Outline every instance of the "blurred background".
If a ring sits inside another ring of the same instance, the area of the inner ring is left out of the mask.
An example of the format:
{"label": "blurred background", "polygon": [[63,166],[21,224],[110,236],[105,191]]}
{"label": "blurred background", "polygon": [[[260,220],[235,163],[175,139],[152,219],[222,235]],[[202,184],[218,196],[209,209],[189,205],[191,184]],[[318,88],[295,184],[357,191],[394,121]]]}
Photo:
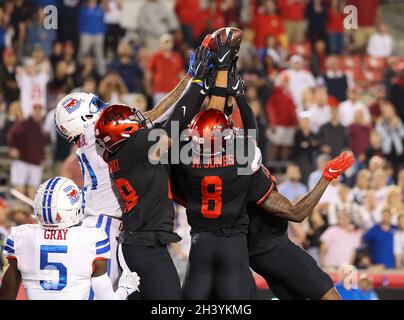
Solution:
{"label": "blurred background", "polygon": [[[279,191],[292,201],[298,200],[316,184],[327,161],[344,150],[351,150],[358,162],[340,181],[333,182],[309,218],[301,224],[290,223],[288,232],[291,239],[311,254],[333,277],[341,293],[353,299],[404,299],[404,26],[401,21],[404,14],[404,1],[358,0],[32,0],[0,0],[0,240],[6,239],[10,226],[33,222],[30,208],[10,194],[11,187],[31,198],[41,182],[53,175],[63,175],[82,185],[81,171],[72,146],[57,135],[53,121],[54,108],[61,97],[72,92],[94,92],[103,100],[112,103],[125,103],[146,111],[172,90],[186,71],[189,52],[200,44],[206,34],[225,26],[240,27],[244,32],[238,64],[245,86],[246,93],[259,125],[259,143],[265,163],[277,177]],[[184,208],[177,206],[176,230],[184,239],[171,249],[180,277],[185,274],[190,241]],[[44,9],[49,4],[57,7],[57,29],[45,28],[48,17]],[[265,282],[257,276],[257,283],[264,297],[270,297]],[[348,16],[344,9],[348,4],[357,7],[357,16]],[[236,107],[233,121],[241,127]],[[357,23],[357,29],[348,28]]]}

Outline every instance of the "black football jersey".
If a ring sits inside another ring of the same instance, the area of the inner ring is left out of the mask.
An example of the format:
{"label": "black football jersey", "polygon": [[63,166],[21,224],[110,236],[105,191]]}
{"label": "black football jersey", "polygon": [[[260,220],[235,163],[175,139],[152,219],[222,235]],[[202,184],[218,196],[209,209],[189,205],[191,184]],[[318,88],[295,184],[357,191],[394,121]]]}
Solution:
{"label": "black football jersey", "polygon": [[241,175],[238,169],[246,169],[245,165],[239,164],[234,155],[235,153],[222,154],[210,158],[208,162],[204,162],[201,156],[193,156],[191,164],[181,164],[173,166],[173,173],[178,180],[175,184],[180,191],[175,190],[174,193],[180,193],[182,200],[186,202],[187,212],[187,218],[193,232],[213,232],[219,235],[230,236],[239,233],[247,233],[248,229],[248,217],[246,209],[246,201],[258,202],[263,201],[272,189],[273,184],[271,180],[268,180],[260,168],[256,173]]}
{"label": "black football jersey", "polygon": [[[277,240],[281,241],[288,228],[288,221],[270,214],[263,209],[261,209],[256,203],[250,202],[247,205],[247,211],[249,216],[248,237],[249,252],[250,256],[258,255],[267,252],[277,244]],[[267,179],[273,181],[274,190],[276,190],[276,185],[275,181],[266,168],[262,167],[263,172],[266,173]]]}
{"label": "black football jersey", "polygon": [[141,129],[132,134],[126,141],[124,146],[115,153],[108,156],[108,161],[110,174],[120,198],[123,211],[122,217],[124,234],[129,234],[142,240],[149,241],[157,241],[163,244],[180,241],[180,237],[173,232],[174,209],[172,199],[169,182],[170,166],[162,164],[153,164],[149,161],[148,156],[149,149],[156,142],[148,141],[148,135],[151,129]]}

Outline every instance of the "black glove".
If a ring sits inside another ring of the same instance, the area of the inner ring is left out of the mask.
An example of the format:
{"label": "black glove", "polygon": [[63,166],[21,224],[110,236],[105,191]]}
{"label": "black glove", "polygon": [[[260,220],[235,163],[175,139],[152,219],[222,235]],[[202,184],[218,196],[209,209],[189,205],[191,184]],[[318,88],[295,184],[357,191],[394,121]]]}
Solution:
{"label": "black glove", "polygon": [[236,46],[233,46],[231,41],[232,39],[232,32],[230,31],[226,40],[224,44],[222,44],[221,37],[221,36],[216,37],[217,45],[217,53],[216,53],[214,62],[217,70],[228,70],[232,63],[235,57],[237,49]]}
{"label": "black glove", "polygon": [[195,58],[194,63],[192,69],[194,74],[193,77],[194,80],[198,80],[202,82],[207,76],[209,71],[209,65],[210,61],[211,53],[209,49],[201,46],[196,49],[195,54]]}
{"label": "black glove", "polygon": [[206,93],[209,95],[211,94],[213,89],[215,85],[215,83],[217,71],[212,67],[213,68],[209,68],[208,74],[203,81],[203,87]]}
{"label": "black glove", "polygon": [[241,78],[240,74],[239,74],[236,66],[237,60],[237,56],[232,63],[232,64],[229,70],[228,81],[228,91],[229,95],[236,97],[242,95],[244,95],[244,82]]}

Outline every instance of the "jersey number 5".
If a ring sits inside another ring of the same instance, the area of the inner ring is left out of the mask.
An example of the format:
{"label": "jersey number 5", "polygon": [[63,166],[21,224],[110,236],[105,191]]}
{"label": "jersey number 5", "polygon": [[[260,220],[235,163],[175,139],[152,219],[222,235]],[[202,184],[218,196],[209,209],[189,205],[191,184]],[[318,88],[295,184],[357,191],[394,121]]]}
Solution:
{"label": "jersey number 5", "polygon": [[45,290],[52,290],[59,291],[66,287],[67,281],[67,269],[65,265],[61,263],[51,262],[48,261],[48,257],[49,253],[62,254],[67,252],[67,245],[40,245],[40,270],[57,271],[59,272],[59,281],[55,282],[48,280],[40,280],[41,287]]}
{"label": "jersey number 5", "polygon": [[205,176],[201,181],[201,187],[202,201],[201,211],[202,215],[206,218],[217,218],[221,215],[222,205],[222,197],[221,199],[222,191],[222,181],[220,177],[216,176]]}

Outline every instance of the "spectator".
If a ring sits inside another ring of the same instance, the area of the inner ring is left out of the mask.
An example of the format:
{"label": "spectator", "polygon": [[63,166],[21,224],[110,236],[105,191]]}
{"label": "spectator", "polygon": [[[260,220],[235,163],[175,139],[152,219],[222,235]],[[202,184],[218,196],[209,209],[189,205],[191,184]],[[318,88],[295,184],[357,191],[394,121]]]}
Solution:
{"label": "spectator", "polygon": [[344,24],[345,15],[343,12],[344,5],[344,1],[338,0],[331,0],[330,5],[328,9],[328,19],[327,26],[326,30],[327,30],[328,39],[329,53],[331,54],[342,55],[344,48],[344,29],[345,31]]}
{"label": "spectator", "polygon": [[314,77],[316,78],[318,77],[325,72],[325,64],[327,55],[326,50],[326,44],[324,40],[320,39],[318,39],[314,44],[314,49],[311,55],[310,64],[311,71]]}
{"label": "spectator", "polygon": [[364,237],[364,241],[370,250],[372,263],[375,264],[380,264],[387,268],[395,268],[395,259],[393,251],[393,237],[396,230],[396,227],[392,225],[391,220],[391,214],[390,209],[383,209],[380,223],[375,225],[365,233]]}
{"label": "spectator", "polygon": [[340,103],[339,108],[339,115],[340,121],[343,126],[347,127],[353,123],[355,113],[357,109],[363,110],[364,116],[364,121],[367,125],[371,123],[371,119],[369,111],[367,107],[364,103],[360,101],[360,87],[355,86],[348,89],[347,97],[348,96],[347,100]]}
{"label": "spectator", "polygon": [[236,5],[236,0],[222,0],[221,3],[220,9],[223,15],[224,19],[224,25],[227,26],[239,26],[239,9],[237,3]]}
{"label": "spectator", "polygon": [[381,105],[387,102],[386,97],[386,90],[384,86],[380,85],[375,88],[375,95],[376,95],[375,99],[373,103],[369,105],[369,111],[371,115],[372,121],[372,126],[374,127],[377,121],[377,120],[381,115]]}
{"label": "spectator", "polygon": [[101,5],[97,4],[97,0],[87,0],[85,5],[81,8],[79,18],[80,47],[79,56],[82,57],[93,50],[95,55],[98,70],[101,75],[105,74],[106,70],[104,58],[104,45],[106,30],[106,26],[104,20],[104,11]]}
{"label": "spectator", "polygon": [[376,126],[376,130],[380,133],[381,139],[381,147],[384,155],[392,164],[395,172],[398,172],[399,166],[402,160],[404,149],[403,150],[404,127],[403,123],[399,117],[396,114],[394,107],[391,104],[387,103],[382,106],[382,115],[378,121]]}
{"label": "spectator", "polygon": [[333,225],[337,224],[338,218],[339,213],[344,212],[349,215],[352,222],[356,227],[358,225],[356,220],[362,220],[358,213],[359,207],[352,199],[352,197],[347,186],[343,184],[341,184],[338,189],[337,197],[330,203],[327,210],[328,224]]}
{"label": "spectator", "polygon": [[301,109],[302,101],[302,96],[304,91],[315,86],[315,80],[312,74],[308,71],[304,69],[304,58],[298,55],[295,55],[290,58],[290,64],[291,68],[287,70],[287,72],[289,79],[289,88],[295,102],[295,103],[299,110]]}
{"label": "spectator", "polygon": [[174,11],[161,0],[147,0],[140,9],[138,15],[138,29],[139,33],[144,39],[146,46],[151,54],[152,53],[156,52],[161,44],[160,38],[164,35],[179,29],[179,24]]}
{"label": "spectator", "polygon": [[380,23],[377,28],[377,31],[371,35],[368,43],[367,50],[368,55],[377,58],[385,58],[391,55],[393,50],[393,39],[389,33],[386,24]]}
{"label": "spectator", "polygon": [[34,221],[30,214],[28,210],[23,207],[18,207],[16,208],[10,212],[10,219],[12,223],[14,226],[18,226],[30,223],[34,223]]}
{"label": "spectator", "polygon": [[327,223],[317,206],[310,215],[308,220],[309,226],[307,233],[307,252],[315,259],[318,264],[320,264],[320,247],[321,243],[320,238],[321,236],[328,227]]}
{"label": "spectator", "polygon": [[118,58],[109,66],[109,70],[117,72],[122,78],[129,92],[144,92],[143,77],[143,71],[139,66],[134,58],[134,54],[128,42],[121,42],[118,47]]}
{"label": "spectator", "polygon": [[357,9],[358,28],[354,30],[352,34],[353,40],[353,49],[360,53],[364,52],[367,44],[370,37],[374,32],[376,23],[380,20],[381,16],[380,0],[369,0],[365,2],[361,0],[348,0],[347,5],[354,5]]}
{"label": "spectator", "polygon": [[146,75],[147,79],[146,79],[149,90],[153,95],[154,106],[158,102],[175,87],[179,80],[184,74],[184,66],[181,57],[177,52],[173,51],[174,40],[172,36],[168,34],[166,34],[160,37],[160,51],[156,52],[151,58]]}
{"label": "spectator", "polygon": [[33,112],[33,106],[41,106],[45,111],[47,104],[47,84],[49,80],[49,76],[44,70],[39,70],[33,59],[30,58],[25,60],[25,66],[17,69],[17,74],[16,78],[21,94],[21,103],[23,114],[25,118],[29,117]]}
{"label": "spectator", "polygon": [[306,1],[302,0],[278,0],[277,3],[279,9],[282,17],[285,23],[286,33],[287,31],[288,41],[291,43],[302,43],[305,38],[305,25],[304,15],[306,7]]}
{"label": "spectator", "polygon": [[381,146],[381,137],[380,133],[376,130],[372,130],[370,136],[370,145],[365,154],[366,155],[366,159],[365,160],[367,165],[369,162],[372,157],[377,156],[381,158],[383,157],[383,152]]}
{"label": "spectator", "polygon": [[404,169],[401,169],[399,172],[398,176],[398,180],[397,185],[401,190],[401,200],[404,201]]}
{"label": "spectator", "polygon": [[320,259],[322,267],[326,269],[334,268],[338,268],[345,264],[352,264],[354,260],[355,251],[360,245],[361,235],[361,231],[355,230],[351,222],[351,219],[349,214],[345,212],[341,212],[338,216],[338,224],[327,228],[320,238],[321,242],[320,253]]}
{"label": "spectator", "polygon": [[[388,189],[387,184],[387,178],[386,171],[383,169],[378,169],[374,171],[370,169],[371,170],[372,174],[372,180],[371,185],[373,190],[374,190],[376,197],[377,205],[379,209],[381,208],[385,200],[385,198],[387,194]],[[370,164],[369,167],[370,168]]]}
{"label": "spectator", "polygon": [[374,289],[373,288],[371,279],[369,278],[367,274],[362,273],[361,275],[360,273],[360,279],[358,284],[359,288],[359,292],[360,300],[379,300],[378,296]]}
{"label": "spectator", "polygon": [[79,86],[83,85],[84,82],[88,79],[93,79],[98,82],[100,78],[93,58],[90,54],[85,54],[87,55],[83,56],[81,65],[78,67],[78,71],[75,78],[74,83]]}
{"label": "spectator", "polygon": [[394,242],[394,252],[396,264],[396,268],[398,269],[402,269],[404,264],[403,265],[404,259],[403,261],[404,255],[404,214],[403,214],[398,217],[398,222],[397,227],[398,225],[398,230],[395,232],[393,240]]}
{"label": "spectator", "polygon": [[327,57],[326,64],[326,71],[323,76],[323,79],[327,88],[328,94],[333,97],[340,102],[345,101],[347,97],[348,88],[350,84],[350,81],[347,75],[341,67],[341,63],[340,58],[334,55],[332,55]]}
{"label": "spectator", "polygon": [[355,157],[359,158],[360,161],[364,161],[366,158],[365,153],[368,148],[370,143],[370,139],[371,127],[366,123],[364,113],[362,109],[359,109],[355,111],[353,122],[348,128],[350,147]]}
{"label": "spectator", "polygon": [[39,7],[36,12],[36,16],[35,16],[33,21],[28,28],[27,33],[27,45],[25,49],[25,54],[32,52],[34,45],[37,44],[42,48],[46,57],[50,57],[52,49],[52,45],[57,36],[57,32],[55,29],[45,28],[44,24],[44,20],[46,16],[45,12],[43,7]]}
{"label": "spectator", "polygon": [[363,205],[361,206],[359,210],[361,211],[360,216],[365,218],[363,222],[360,226],[363,230],[367,230],[374,226],[375,224],[380,223],[381,219],[381,213],[379,209],[378,208],[377,200],[375,192],[373,190],[369,190],[365,193]]}
{"label": "spectator", "polygon": [[339,123],[338,115],[338,111],[334,107],[331,111],[331,118],[329,122],[321,127],[318,135],[321,148],[323,153],[328,154],[332,157],[336,157],[345,149],[349,146],[349,138],[347,129]]}
{"label": "spectator", "polygon": [[199,17],[201,10],[199,1],[180,0],[176,0],[175,5],[175,11],[181,24],[181,28],[184,39],[188,45],[192,46],[194,37],[194,27]]}
{"label": "spectator", "polygon": [[265,47],[267,38],[270,36],[274,37],[276,43],[281,45],[287,48],[287,42],[284,24],[282,19],[276,12],[276,6],[274,0],[266,0],[263,5],[259,8],[258,13],[255,15],[252,27],[255,32],[255,37],[254,41],[255,45],[258,49]]}
{"label": "spectator", "polygon": [[13,126],[16,123],[23,120],[23,115],[19,101],[15,101],[10,104],[8,108],[8,113],[7,108],[4,102],[0,104],[1,113],[0,118],[0,146],[7,146],[7,135],[9,131]]}
{"label": "spectator", "polygon": [[310,116],[311,130],[317,135],[321,127],[330,121],[331,117],[331,109],[328,103],[328,98],[326,88],[322,86],[318,86],[314,91],[314,103],[307,108],[309,108]]}
{"label": "spectator", "polygon": [[55,95],[60,93],[69,92],[76,87],[76,73],[78,69],[77,63],[75,59],[75,49],[73,44],[71,41],[67,41],[64,45],[63,57],[56,65],[54,77],[50,85],[50,91]]}
{"label": "spectator", "polygon": [[301,168],[302,172],[302,179],[306,184],[308,177],[308,173],[313,170],[313,166],[319,145],[318,137],[310,130],[310,118],[303,114],[299,121],[299,127],[295,134],[294,141],[294,154],[293,158],[296,164]]}
{"label": "spectator", "polygon": [[52,66],[49,59],[48,58],[44,53],[43,49],[42,48],[39,44],[35,44],[33,48],[32,54],[32,58],[37,68],[39,73],[43,73],[48,75],[48,77],[50,77],[52,73]]}
{"label": "spectator", "polygon": [[44,159],[45,153],[45,147],[48,143],[48,139],[42,130],[42,123],[44,108],[40,105],[34,105],[31,116],[27,119],[15,124],[11,129],[8,135],[8,144],[10,148],[10,155],[12,159],[11,168],[11,184],[19,191],[26,194],[33,199],[35,194],[36,188],[40,185],[42,177],[42,168],[41,164]]}
{"label": "spectator", "polygon": [[321,154],[317,159],[316,164],[317,162],[317,169],[310,174],[309,177],[308,182],[308,186],[309,190],[312,190],[319,181],[321,179],[323,172],[326,167],[327,162],[330,160],[329,156]]}
{"label": "spectator", "polygon": [[292,149],[294,136],[297,124],[296,108],[289,87],[289,79],[287,74],[284,72],[279,75],[277,82],[277,85],[273,90],[272,94],[266,105],[266,110],[268,118],[268,123],[270,124],[271,140],[273,143],[271,150],[272,154],[271,159],[275,160],[279,159],[283,160],[287,160],[291,153]]}
{"label": "spectator", "polygon": [[290,164],[287,168],[286,175],[287,177],[285,181],[279,185],[279,192],[291,201],[294,202],[305,195],[307,193],[307,189],[305,185],[300,182],[301,177],[300,168],[294,164]]}
{"label": "spectator", "polygon": [[389,186],[386,195],[383,206],[383,208],[387,208],[390,210],[392,217],[392,223],[396,225],[398,221],[398,216],[404,209],[404,203],[402,202],[401,195],[401,189],[394,185],[393,186]]}
{"label": "spectator", "polygon": [[395,108],[397,115],[400,117],[401,121],[404,121],[404,62],[397,64],[397,69],[398,73],[396,77],[395,77],[391,80],[390,95],[391,101],[393,104]]}
{"label": "spectator", "polygon": [[326,33],[326,28],[328,19],[327,6],[326,2],[323,0],[310,0],[307,5],[306,9],[305,16],[308,21],[308,27],[307,34],[308,32],[308,37],[313,47],[315,42],[320,39],[325,41],[327,36]]}
{"label": "spectator", "polygon": [[64,0],[60,2],[62,2],[61,11],[64,13],[60,15],[60,20],[59,37],[62,42],[68,41],[72,41],[77,48],[79,41],[78,37],[79,23],[78,19],[80,15],[80,8],[81,10],[80,4],[81,0]]}
{"label": "spectator", "polygon": [[7,49],[3,51],[3,63],[0,68],[0,90],[6,102],[10,103],[14,101],[19,100],[20,92],[16,79],[16,71],[17,59],[15,54],[12,49]]}
{"label": "spectator", "polygon": [[370,189],[370,184],[371,174],[369,170],[363,169],[358,172],[358,173],[356,177],[356,181],[355,185],[352,189],[351,192],[352,198],[354,202],[360,205],[363,205],[366,192]]}
{"label": "spectator", "polygon": [[125,84],[122,78],[116,72],[112,72],[107,74],[99,84],[98,92],[100,97],[103,101],[107,101],[111,104],[117,104],[122,103],[123,95],[127,93],[127,89]]}
{"label": "spectator", "polygon": [[105,37],[105,50],[106,56],[111,57],[114,55],[115,51],[118,46],[118,41],[124,34],[124,30],[120,27],[121,18],[122,4],[123,0],[104,0],[102,1],[104,12],[105,12],[104,17],[104,22],[106,25],[106,29],[107,29]]}
{"label": "spectator", "polygon": [[194,47],[198,47],[207,33],[211,33],[225,25],[225,20],[221,11],[219,7],[219,2],[215,0],[208,0],[207,9],[203,10],[194,27],[195,31],[194,32],[194,39],[198,39],[194,43]]}

